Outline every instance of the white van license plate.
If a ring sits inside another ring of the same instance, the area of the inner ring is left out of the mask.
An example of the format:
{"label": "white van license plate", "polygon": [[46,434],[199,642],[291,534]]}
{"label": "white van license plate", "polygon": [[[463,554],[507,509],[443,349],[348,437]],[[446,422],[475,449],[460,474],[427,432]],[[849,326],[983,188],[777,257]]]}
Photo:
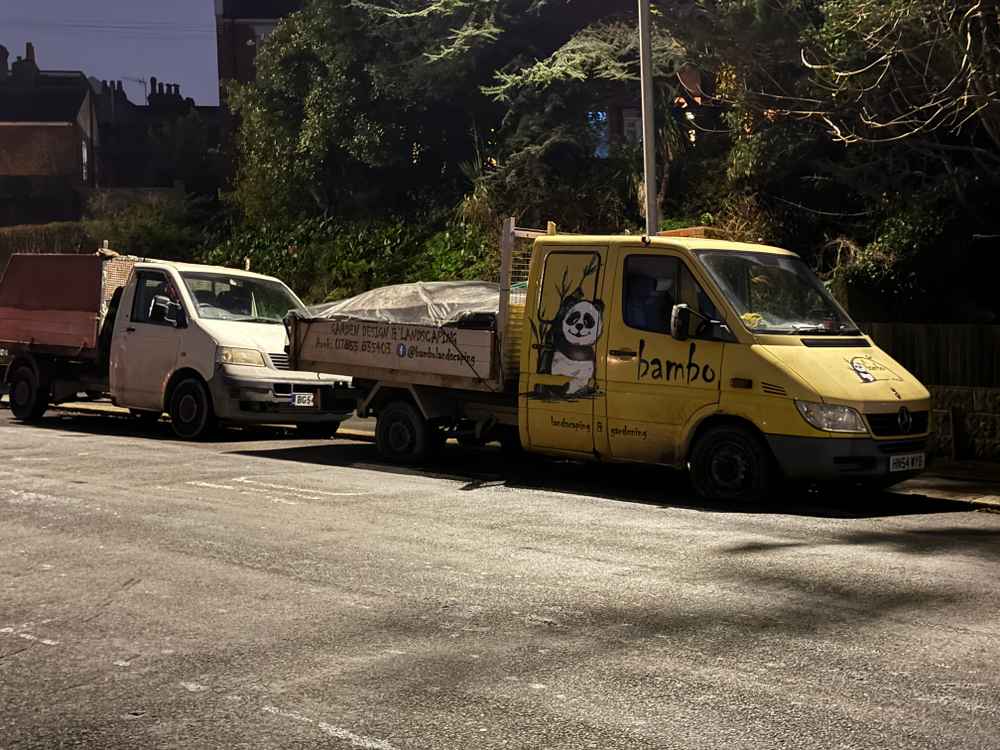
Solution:
{"label": "white van license plate", "polygon": [[924,453],[900,455],[890,457],[890,472],[899,472],[921,470],[925,469],[926,461],[926,457]]}
{"label": "white van license plate", "polygon": [[292,395],[291,402],[292,406],[297,407],[311,408],[315,406],[315,394],[309,393],[296,393]]}

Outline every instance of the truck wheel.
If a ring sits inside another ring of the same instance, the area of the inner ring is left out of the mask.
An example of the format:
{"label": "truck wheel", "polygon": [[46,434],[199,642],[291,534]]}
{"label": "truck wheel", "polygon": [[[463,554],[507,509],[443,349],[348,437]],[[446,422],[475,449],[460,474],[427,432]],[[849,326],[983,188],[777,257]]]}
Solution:
{"label": "truck wheel", "polygon": [[174,389],[170,399],[169,412],[174,433],[183,440],[201,440],[209,436],[215,429],[216,421],[210,395],[206,386],[199,379],[189,378],[180,382]]}
{"label": "truck wheel", "polygon": [[691,475],[695,490],[703,499],[716,501],[758,502],[766,496],[771,486],[773,475],[770,454],[758,436],[749,430],[738,426],[718,426],[710,429],[699,439],[692,452],[690,463]]}
{"label": "truck wheel", "polygon": [[48,387],[40,382],[33,369],[27,366],[19,366],[12,374],[9,380],[10,390],[10,408],[15,418],[21,421],[35,421],[41,418],[48,407]]}
{"label": "truck wheel", "polygon": [[383,459],[398,463],[418,463],[426,459],[431,449],[432,439],[429,426],[417,409],[407,402],[397,401],[388,405],[379,413],[376,426],[376,448]]}
{"label": "truck wheel", "polygon": [[523,456],[524,450],[520,435],[519,428],[510,426],[503,426],[499,432],[499,440],[503,454],[511,458]]}

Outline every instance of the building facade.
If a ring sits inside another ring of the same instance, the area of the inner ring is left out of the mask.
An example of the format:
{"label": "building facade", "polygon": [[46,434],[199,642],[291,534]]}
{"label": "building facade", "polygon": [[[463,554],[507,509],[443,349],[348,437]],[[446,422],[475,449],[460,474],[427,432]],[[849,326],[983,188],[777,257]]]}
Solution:
{"label": "building facade", "polygon": [[302,8],[302,0],[215,0],[219,78],[221,83],[232,81],[247,83],[254,81],[256,77],[255,58],[258,44],[269,35],[283,18]]}

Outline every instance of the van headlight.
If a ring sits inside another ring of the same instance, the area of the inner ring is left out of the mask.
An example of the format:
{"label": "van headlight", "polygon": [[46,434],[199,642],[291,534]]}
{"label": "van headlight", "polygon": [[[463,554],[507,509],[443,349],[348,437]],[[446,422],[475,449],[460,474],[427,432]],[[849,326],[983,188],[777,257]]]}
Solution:
{"label": "van headlight", "polygon": [[259,367],[266,367],[266,365],[263,353],[257,350],[249,349],[226,347],[219,347],[217,351],[217,363],[225,365],[235,365]]}
{"label": "van headlight", "polygon": [[795,403],[800,413],[807,422],[816,429],[827,432],[868,434],[868,430],[859,412],[851,407],[818,403],[796,401]]}

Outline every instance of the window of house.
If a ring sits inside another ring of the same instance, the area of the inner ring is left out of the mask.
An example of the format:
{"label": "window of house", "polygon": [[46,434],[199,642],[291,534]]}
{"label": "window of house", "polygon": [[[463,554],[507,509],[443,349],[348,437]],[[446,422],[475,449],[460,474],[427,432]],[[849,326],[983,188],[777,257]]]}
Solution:
{"label": "window of house", "polygon": [[588,124],[593,134],[596,145],[595,148],[595,157],[603,159],[609,158],[610,150],[610,125],[609,116],[607,111],[597,111],[588,113]]}
{"label": "window of house", "polygon": [[643,140],[643,131],[642,114],[641,110],[632,108],[622,110],[623,136],[623,140],[628,143],[641,144]]}

